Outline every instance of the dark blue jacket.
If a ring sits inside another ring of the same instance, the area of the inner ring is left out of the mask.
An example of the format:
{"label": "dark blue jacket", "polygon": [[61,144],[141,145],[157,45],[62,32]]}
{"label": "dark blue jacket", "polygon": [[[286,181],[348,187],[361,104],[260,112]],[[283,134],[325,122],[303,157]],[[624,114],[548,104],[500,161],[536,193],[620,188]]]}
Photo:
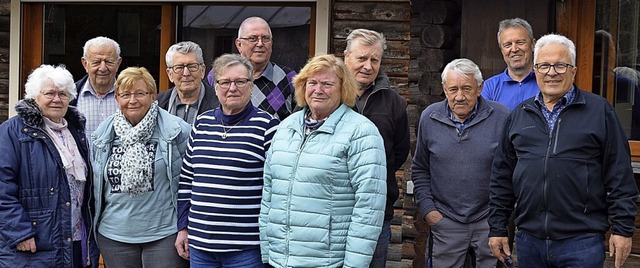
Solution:
{"label": "dark blue jacket", "polygon": [[[0,267],[72,267],[73,252],[71,240],[72,234],[70,189],[59,153],[45,131],[43,117],[39,108],[33,99],[26,99],[18,102],[15,107],[18,115],[0,125],[0,191]],[[70,130],[89,169],[90,167],[88,156],[88,147],[84,132],[85,118],[70,105],[65,116]],[[83,238],[83,248],[87,247],[90,222],[89,204],[93,201],[90,195],[91,182],[90,169],[85,187],[82,211],[87,229]],[[35,236],[36,253],[16,251],[16,244]],[[83,250],[83,260],[87,260],[85,250]]]}
{"label": "dark blue jacket", "polygon": [[542,239],[558,240],[588,233],[604,233],[609,230],[614,234],[631,237],[635,227],[634,222],[637,211],[635,203],[638,193],[630,161],[630,152],[627,139],[613,107],[603,97],[577,89],[574,101],[561,112],[554,127],[553,131],[549,131],[545,118],[532,97],[516,107],[508,118],[502,139],[494,159],[490,184],[490,237],[507,237],[507,220],[513,211],[515,215],[515,224],[519,230]]}

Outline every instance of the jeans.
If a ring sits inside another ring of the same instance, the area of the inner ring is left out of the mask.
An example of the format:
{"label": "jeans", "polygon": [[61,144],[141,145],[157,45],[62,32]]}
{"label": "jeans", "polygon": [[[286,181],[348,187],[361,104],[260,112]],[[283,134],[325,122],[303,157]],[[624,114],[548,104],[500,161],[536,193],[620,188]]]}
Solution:
{"label": "jeans", "polygon": [[233,252],[209,252],[196,249],[192,247],[189,247],[190,263],[190,268],[260,268],[267,267],[262,263],[261,256],[260,248]]}
{"label": "jeans", "polygon": [[519,268],[562,267],[576,267],[587,268],[592,267],[603,268],[605,257],[604,240],[604,235],[595,233],[586,234],[560,240],[551,240],[536,238],[522,231],[516,231],[515,241]]}
{"label": "jeans", "polygon": [[384,268],[386,265],[387,253],[390,240],[391,236],[391,232],[390,228],[391,222],[390,220],[385,220],[382,227],[382,231],[378,239],[377,243],[372,260],[369,267],[372,268]]}
{"label": "jeans", "polygon": [[189,267],[189,262],[179,256],[174,245],[176,238],[176,234],[174,234],[159,240],[145,243],[138,243],[134,244],[118,242],[105,237],[99,233],[97,235],[97,241],[105,263],[105,266],[109,268],[150,268],[161,267],[184,268]]}

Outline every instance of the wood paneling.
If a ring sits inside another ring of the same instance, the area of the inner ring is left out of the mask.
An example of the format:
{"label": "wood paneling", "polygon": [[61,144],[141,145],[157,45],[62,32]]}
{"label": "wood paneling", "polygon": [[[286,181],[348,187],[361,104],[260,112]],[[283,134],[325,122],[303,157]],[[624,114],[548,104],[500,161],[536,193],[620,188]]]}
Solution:
{"label": "wood paneling", "polygon": [[42,21],[43,15],[43,4],[39,3],[23,3],[23,15],[21,23],[23,29],[29,29],[22,32],[21,51],[22,64],[20,69],[19,96],[23,96],[24,90],[22,85],[24,85],[30,72],[42,64],[43,38],[43,25]]}
{"label": "wood paneling", "polygon": [[166,52],[169,48],[175,41],[175,28],[172,21],[175,21],[175,9],[174,4],[166,3],[162,5],[162,10],[161,29],[165,29],[161,33],[160,41],[159,78],[159,90],[162,91],[172,88],[169,80],[165,70],[167,68],[164,56]]}
{"label": "wood paneling", "polygon": [[571,39],[576,45],[576,59],[577,71],[575,81],[578,87],[586,90],[591,91],[593,77],[594,51],[595,21],[596,0],[564,0],[566,1],[556,2],[556,8],[557,32]]}
{"label": "wood paneling", "polygon": [[544,34],[553,31],[550,16],[552,0],[528,1],[512,1],[506,0],[492,1],[462,0],[461,15],[461,25],[460,56],[474,61],[480,68],[485,79],[503,71],[507,68],[499,49],[497,39],[498,24],[501,20],[518,17],[527,20],[532,27],[535,39]]}
{"label": "wood paneling", "polygon": [[411,10],[410,5],[400,3],[403,2],[407,3],[410,1],[406,0],[404,1],[373,1],[365,2],[343,1],[335,1],[333,13],[336,20],[353,20],[376,21],[410,21]]}

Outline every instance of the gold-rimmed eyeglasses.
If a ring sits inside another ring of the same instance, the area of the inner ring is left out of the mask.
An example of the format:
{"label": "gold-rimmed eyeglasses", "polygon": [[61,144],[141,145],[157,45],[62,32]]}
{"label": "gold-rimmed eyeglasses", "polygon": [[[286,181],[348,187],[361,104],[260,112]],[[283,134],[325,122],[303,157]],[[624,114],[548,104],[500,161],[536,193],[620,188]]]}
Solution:
{"label": "gold-rimmed eyeglasses", "polygon": [[128,93],[129,92],[125,93],[118,94],[118,97],[122,99],[128,100],[132,97],[136,99],[141,99],[150,94],[148,92],[144,92]]}
{"label": "gold-rimmed eyeglasses", "polygon": [[42,94],[45,98],[50,99],[54,99],[57,95],[60,99],[61,100],[65,100],[65,101],[70,99],[70,95],[67,93],[63,91],[55,92],[57,91],[45,91],[47,92],[42,92]]}

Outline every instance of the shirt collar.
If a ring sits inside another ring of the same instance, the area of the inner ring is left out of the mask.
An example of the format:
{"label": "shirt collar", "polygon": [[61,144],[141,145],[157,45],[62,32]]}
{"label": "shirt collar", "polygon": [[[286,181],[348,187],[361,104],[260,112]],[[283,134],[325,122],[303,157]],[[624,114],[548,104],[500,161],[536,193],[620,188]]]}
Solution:
{"label": "shirt collar", "polygon": [[264,71],[262,73],[260,77],[264,77],[269,80],[271,81],[273,76],[273,70],[274,70],[273,66],[271,62],[268,62],[266,67]]}
{"label": "shirt collar", "polygon": [[[570,90],[566,93],[561,98],[558,102],[565,106],[572,103],[574,101],[576,94],[576,90],[575,86],[572,86]],[[539,92],[535,97],[534,101],[537,105],[542,106],[540,107],[545,106],[544,103],[543,99],[542,92]]]}
{"label": "shirt collar", "polygon": [[[99,98],[98,94],[97,94],[93,88],[90,83],[89,79],[88,77],[86,81],[83,86],[83,87],[80,92],[80,95],[83,95],[90,94],[97,98]],[[106,96],[110,94],[115,94],[115,85],[112,85],[112,86],[108,92],[104,95]]]}
{"label": "shirt collar", "polygon": [[477,101],[472,112],[472,114],[465,119],[464,122],[460,122],[455,116],[452,112],[449,106],[448,105],[448,101],[446,104],[446,108],[448,117],[450,118],[452,122],[457,123],[468,123],[476,116],[478,105],[478,101]]}

